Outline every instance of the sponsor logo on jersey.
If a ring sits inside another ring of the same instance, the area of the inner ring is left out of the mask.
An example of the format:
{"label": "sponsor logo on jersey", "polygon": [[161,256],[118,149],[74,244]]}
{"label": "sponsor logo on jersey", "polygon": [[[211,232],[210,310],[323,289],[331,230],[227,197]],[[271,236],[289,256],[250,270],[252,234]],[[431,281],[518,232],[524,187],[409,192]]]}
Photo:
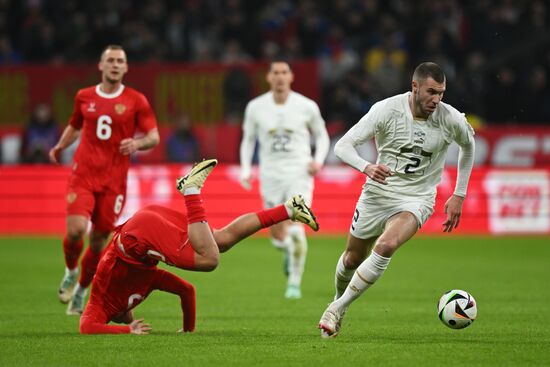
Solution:
{"label": "sponsor logo on jersey", "polygon": [[93,112],[97,111],[95,109],[95,102],[90,102],[89,106],[87,110],[89,112]]}
{"label": "sponsor logo on jersey", "polygon": [[73,203],[76,199],[77,198],[77,194],[74,192],[72,192],[67,195],[67,201],[69,204]]}
{"label": "sponsor logo on jersey", "polygon": [[121,103],[114,105],[114,108],[117,114],[121,115],[122,114],[125,112],[127,107],[123,104],[119,104]]}

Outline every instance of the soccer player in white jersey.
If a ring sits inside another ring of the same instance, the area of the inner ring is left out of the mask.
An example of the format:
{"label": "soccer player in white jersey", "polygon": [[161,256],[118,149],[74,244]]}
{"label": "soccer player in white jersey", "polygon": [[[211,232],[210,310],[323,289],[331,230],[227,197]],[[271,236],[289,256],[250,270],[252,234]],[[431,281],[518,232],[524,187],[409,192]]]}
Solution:
{"label": "soccer player in white jersey", "polygon": [[[369,112],[335,144],[335,153],[344,162],[368,176],[355,210],[345,251],[338,260],[335,275],[336,295],[321,317],[319,324],[322,337],[332,337],[338,334],[343,317],[350,305],[380,277],[387,267],[394,252],[412,237],[433,212],[437,186],[441,178],[448,146],[454,141],[459,145],[458,175],[454,192],[445,204],[446,219],[443,224],[443,232],[450,232],[458,226],[474,160],[474,132],[464,116],[451,106],[441,101],[446,88],[446,79],[443,70],[434,62],[421,63],[415,70],[412,79],[412,91],[385,99],[373,105]],[[355,147],[371,139],[375,138],[378,154],[377,163],[366,162],[357,152]]]}
{"label": "soccer player in white jersey", "polygon": [[[321,170],[329,148],[329,137],[318,106],[314,101],[292,90],[291,86],[294,76],[288,61],[274,60],[270,65],[266,78],[270,86],[270,91],[251,100],[246,107],[243,126],[243,137],[240,149],[241,171],[241,183],[246,189],[250,189],[251,167],[256,139],[259,144],[259,166],[260,190],[265,208],[270,208],[284,202],[287,197],[302,193],[307,204],[311,207],[314,177]],[[288,274],[288,282],[285,297],[293,299],[301,298],[301,281],[307,253],[307,241],[303,225],[287,221],[271,227],[272,242],[275,247],[286,252],[288,263],[284,266]],[[315,153],[312,157],[311,140],[313,135],[315,144]]]}

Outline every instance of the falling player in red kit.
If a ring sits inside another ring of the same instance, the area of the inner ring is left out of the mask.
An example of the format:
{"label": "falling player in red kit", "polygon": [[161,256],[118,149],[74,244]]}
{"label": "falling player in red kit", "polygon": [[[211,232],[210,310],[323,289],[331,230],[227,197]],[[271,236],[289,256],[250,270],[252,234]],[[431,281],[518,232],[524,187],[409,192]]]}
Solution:
{"label": "falling player in red kit", "polygon": [[[255,213],[244,214],[220,230],[213,229],[208,225],[200,194],[200,189],[209,174],[218,163],[214,158],[202,162],[194,166],[188,175],[177,180],[177,188],[184,196],[187,213],[184,213],[160,206],[149,206],[137,212],[125,223],[118,227],[99,264],[97,273],[94,278],[90,299],[80,320],[80,332],[88,334],[112,334],[123,333],[146,334],[152,329],[142,319],[134,320],[132,309],[140,303],[154,290],[160,290],[175,294],[180,296],[183,315],[183,327],[180,331],[193,331],[195,326],[195,290],[191,284],[164,270],[158,269],[156,265],[160,261],[179,268],[194,271],[212,271],[217,267],[219,260],[219,253],[227,251],[237,243],[261,229],[289,219],[308,224],[314,231],[319,229],[317,221],[301,195],[295,196],[282,205]],[[111,321],[129,325],[107,325]]]}
{"label": "falling player in red kit", "polygon": [[[67,230],[63,242],[66,270],[58,292],[58,297],[62,303],[69,303],[67,314],[81,314],[87,289],[91,282],[99,261],[102,249],[109,234],[113,229],[125,202],[126,196],[127,175],[130,163],[130,155],[138,150],[146,150],[158,145],[159,139],[156,118],[145,96],[137,91],[122,84],[122,80],[128,69],[127,59],[124,51],[120,46],[110,45],[103,51],[98,67],[102,74],[102,79],[100,84],[79,90],[75,97],[74,108],[68,124],[56,146],[50,150],[50,158],[52,162],[58,163],[61,151],[69,146],[80,137],[80,142],[75,155],[67,192]],[[77,285],[78,271],[78,261],[83,248],[83,238],[90,220],[92,224],[88,248],[81,262],[82,271]],[[140,138],[133,138],[136,131],[142,132],[144,136]]]}

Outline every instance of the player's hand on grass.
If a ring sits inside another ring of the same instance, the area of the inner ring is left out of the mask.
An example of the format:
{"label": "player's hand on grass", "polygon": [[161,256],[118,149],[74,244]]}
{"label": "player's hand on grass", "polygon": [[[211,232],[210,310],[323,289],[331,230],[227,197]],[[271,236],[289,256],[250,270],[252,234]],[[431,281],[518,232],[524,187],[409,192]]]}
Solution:
{"label": "player's hand on grass", "polygon": [[59,163],[60,161],[60,154],[63,149],[58,145],[55,145],[49,152],[49,158],[52,163]]}
{"label": "player's hand on grass", "polygon": [[387,184],[386,179],[388,177],[392,175],[391,171],[387,166],[378,164],[370,164],[365,168],[364,172],[368,177],[377,182],[385,185]]}
{"label": "player's hand on grass", "polygon": [[462,211],[462,206],[464,198],[456,195],[452,195],[445,204],[444,209],[447,216],[446,220],[443,224],[443,232],[451,232],[452,230],[457,228],[459,224]]}
{"label": "player's hand on grass", "polygon": [[135,152],[139,149],[139,145],[137,141],[135,139],[131,138],[125,138],[120,142],[119,151],[121,154],[125,155],[129,155]]}
{"label": "player's hand on grass", "polygon": [[149,333],[152,329],[149,324],[145,323],[143,318],[141,319],[135,320],[131,322],[129,326],[130,328],[130,332],[133,334],[141,335],[145,334],[149,334]]}

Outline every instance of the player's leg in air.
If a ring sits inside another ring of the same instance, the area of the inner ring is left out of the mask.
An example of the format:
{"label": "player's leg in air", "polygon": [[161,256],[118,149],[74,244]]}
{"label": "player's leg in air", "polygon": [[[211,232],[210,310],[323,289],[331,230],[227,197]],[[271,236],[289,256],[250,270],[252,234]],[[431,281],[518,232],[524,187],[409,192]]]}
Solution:
{"label": "player's leg in air", "polygon": [[313,230],[317,231],[319,227],[315,217],[300,195],[295,196],[282,205],[255,213],[244,214],[220,230],[212,230],[206,221],[206,217],[200,196],[200,189],[203,185],[208,175],[217,164],[217,160],[211,159],[198,163],[188,175],[177,180],[177,187],[186,199],[189,241],[195,252],[194,270],[210,271],[216,267],[219,261],[219,252],[224,252],[228,250],[241,240],[255,233],[262,228],[268,227],[289,219],[299,222],[308,224]]}

